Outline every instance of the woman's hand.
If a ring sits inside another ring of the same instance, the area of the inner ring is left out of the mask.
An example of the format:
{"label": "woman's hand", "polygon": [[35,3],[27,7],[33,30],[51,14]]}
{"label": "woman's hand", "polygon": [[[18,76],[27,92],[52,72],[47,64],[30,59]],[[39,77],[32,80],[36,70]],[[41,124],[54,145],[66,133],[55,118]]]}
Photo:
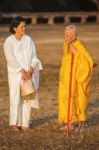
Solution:
{"label": "woman's hand", "polygon": [[31,78],[29,73],[27,72],[23,69],[20,70],[22,71],[20,71],[22,75],[22,78],[25,80],[29,80]]}
{"label": "woman's hand", "polygon": [[71,43],[69,46],[70,49],[73,54],[75,54],[77,50],[73,44]]}
{"label": "woman's hand", "polygon": [[30,79],[31,78],[34,70],[32,66],[31,66],[28,72],[28,74],[30,75]]}

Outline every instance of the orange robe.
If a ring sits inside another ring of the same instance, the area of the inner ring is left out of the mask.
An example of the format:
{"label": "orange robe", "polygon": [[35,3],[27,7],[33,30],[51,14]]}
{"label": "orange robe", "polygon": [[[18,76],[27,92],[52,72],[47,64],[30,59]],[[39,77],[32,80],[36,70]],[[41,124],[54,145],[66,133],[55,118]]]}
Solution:
{"label": "orange robe", "polygon": [[[70,107],[70,111],[69,122],[73,123],[74,122],[85,121],[86,119],[86,110],[88,102],[89,86],[89,82],[91,78],[93,67],[93,61],[91,57],[88,53],[86,49],[80,40],[79,39],[74,42],[73,43],[77,51],[76,52],[74,55],[73,65],[72,69],[72,81],[71,90]],[[64,42],[63,51],[62,64],[61,64],[59,81],[58,100],[58,119],[60,123],[65,123],[69,120],[67,119],[68,113],[68,100],[69,88],[70,72],[71,54],[67,44],[65,43]]]}

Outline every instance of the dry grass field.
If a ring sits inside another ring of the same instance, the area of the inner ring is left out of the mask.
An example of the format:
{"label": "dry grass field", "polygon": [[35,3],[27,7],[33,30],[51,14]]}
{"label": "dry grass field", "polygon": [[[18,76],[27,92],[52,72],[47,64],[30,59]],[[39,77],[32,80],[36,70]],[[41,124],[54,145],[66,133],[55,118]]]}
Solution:
{"label": "dry grass field", "polygon": [[[0,150],[98,150],[99,148],[99,65],[94,69],[91,85],[89,102],[89,106],[87,112],[88,118],[86,124],[86,131],[82,142],[79,137],[77,130],[72,131],[70,142],[68,144],[66,137],[64,133],[59,131],[59,125],[57,121],[57,108],[58,104],[57,99],[58,81],[59,71],[61,61],[62,53],[62,46],[64,39],[64,25],[50,26],[41,26],[27,27],[27,32],[33,39],[35,43],[38,55],[41,60],[43,64],[43,70],[40,74],[40,80],[39,97],[40,109],[38,110],[32,109],[31,120],[31,129],[27,132],[14,133],[10,130],[9,125],[9,95],[7,78],[6,61],[4,56],[3,47],[3,43],[6,38],[9,34],[8,32],[8,28],[4,27],[0,27]],[[99,29],[99,25],[77,25],[79,37],[83,40],[87,47],[89,52],[93,58],[96,63],[99,64]]]}

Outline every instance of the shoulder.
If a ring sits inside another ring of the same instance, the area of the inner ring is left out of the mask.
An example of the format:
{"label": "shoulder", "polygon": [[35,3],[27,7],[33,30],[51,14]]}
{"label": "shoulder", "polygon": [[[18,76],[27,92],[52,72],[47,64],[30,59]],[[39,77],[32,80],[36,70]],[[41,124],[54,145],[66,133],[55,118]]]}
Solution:
{"label": "shoulder", "polygon": [[76,42],[79,46],[85,46],[84,42],[80,39],[78,38]]}
{"label": "shoulder", "polygon": [[8,36],[4,42],[4,46],[7,46],[12,44],[13,42],[13,35],[10,35],[9,38]]}
{"label": "shoulder", "polygon": [[33,42],[34,43],[33,39],[28,35],[25,34],[24,36],[27,41],[29,42]]}
{"label": "shoulder", "polygon": [[77,39],[74,44],[75,47],[76,45],[76,48],[80,49],[78,50],[83,50],[87,51],[87,48],[84,43],[81,39]]}
{"label": "shoulder", "polygon": [[4,43],[11,42],[12,40],[12,35],[8,36],[10,37],[7,37]]}

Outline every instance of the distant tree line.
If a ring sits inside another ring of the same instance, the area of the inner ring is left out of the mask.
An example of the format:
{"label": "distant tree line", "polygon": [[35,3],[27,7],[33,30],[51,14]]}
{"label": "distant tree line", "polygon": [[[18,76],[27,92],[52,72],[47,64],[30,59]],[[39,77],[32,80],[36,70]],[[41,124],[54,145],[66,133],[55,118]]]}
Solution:
{"label": "distant tree line", "polygon": [[58,11],[97,11],[97,7],[93,1],[89,0],[0,0],[0,12],[44,12],[44,11],[48,12],[53,11],[53,12]]}

